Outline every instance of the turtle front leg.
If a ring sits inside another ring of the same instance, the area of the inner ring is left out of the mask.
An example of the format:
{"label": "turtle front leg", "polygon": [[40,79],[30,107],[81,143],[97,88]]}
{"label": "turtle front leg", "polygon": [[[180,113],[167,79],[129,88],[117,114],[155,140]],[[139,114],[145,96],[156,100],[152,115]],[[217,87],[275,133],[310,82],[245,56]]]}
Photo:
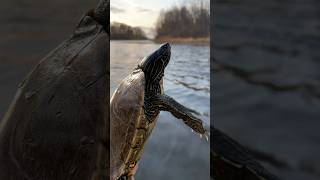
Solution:
{"label": "turtle front leg", "polygon": [[206,132],[205,128],[203,126],[203,121],[193,115],[193,113],[194,111],[182,105],[169,96],[165,95],[160,95],[156,97],[155,105],[160,109],[158,110],[168,111],[174,116],[179,119],[182,119],[184,123],[198,133],[203,134],[207,133]]}

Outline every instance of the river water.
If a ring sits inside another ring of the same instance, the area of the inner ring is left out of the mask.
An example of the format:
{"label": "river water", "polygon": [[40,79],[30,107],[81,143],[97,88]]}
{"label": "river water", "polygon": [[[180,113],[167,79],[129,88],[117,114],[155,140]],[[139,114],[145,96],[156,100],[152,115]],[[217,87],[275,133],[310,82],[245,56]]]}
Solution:
{"label": "river water", "polygon": [[[209,159],[210,144],[206,140],[201,138],[190,130],[182,121],[175,118],[169,113],[165,112],[161,112],[157,125],[152,134],[146,146],[145,152],[143,157],[139,164],[139,169],[136,178],[140,180],[147,180],[151,179],[156,180],[165,179],[169,180],[178,179],[188,180],[201,179],[210,179],[210,157]],[[170,62],[165,71],[164,84],[165,93],[172,97],[182,104],[197,111],[208,128],[210,121],[210,73],[209,62],[210,50],[209,46],[183,45],[172,45],[171,52],[172,53]],[[135,68],[142,58],[148,55],[158,48],[161,44],[156,44],[150,41],[111,41],[110,62],[111,89],[110,93],[112,94],[122,80]]]}

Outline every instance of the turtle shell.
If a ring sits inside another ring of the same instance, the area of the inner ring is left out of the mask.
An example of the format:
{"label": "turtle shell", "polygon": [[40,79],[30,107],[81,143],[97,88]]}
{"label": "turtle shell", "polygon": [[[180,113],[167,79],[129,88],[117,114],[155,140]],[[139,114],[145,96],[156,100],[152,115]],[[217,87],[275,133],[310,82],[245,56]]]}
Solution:
{"label": "turtle shell", "polygon": [[100,179],[108,177],[108,170],[109,162],[107,148],[103,145],[108,143],[109,127],[109,112],[108,103],[109,95],[108,91],[109,87],[107,64],[107,59],[109,55],[109,36],[104,27],[88,16],[84,16],[80,22],[71,38],[63,43],[40,62],[19,87],[14,100],[0,125],[0,180],[42,179],[51,180],[62,179],[77,180]]}
{"label": "turtle shell", "polygon": [[143,149],[147,139],[155,126],[158,115],[151,121],[147,121],[144,111],[145,79],[144,72],[138,68],[123,80],[111,98],[110,107],[110,117],[111,119],[110,124],[111,152],[110,156],[111,162],[111,179],[117,179],[123,175],[127,175],[140,159],[143,152]]}

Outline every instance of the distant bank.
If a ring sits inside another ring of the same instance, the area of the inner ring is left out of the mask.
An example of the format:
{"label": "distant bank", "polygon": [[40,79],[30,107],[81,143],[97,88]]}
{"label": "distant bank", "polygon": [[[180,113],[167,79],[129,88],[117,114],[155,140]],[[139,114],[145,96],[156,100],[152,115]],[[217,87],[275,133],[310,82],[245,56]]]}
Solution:
{"label": "distant bank", "polygon": [[172,44],[186,44],[203,45],[210,45],[210,38],[208,37],[194,38],[190,37],[186,38],[176,37],[157,37],[159,38],[155,38],[153,41],[157,43],[161,43],[168,42]]}
{"label": "distant bank", "polygon": [[210,22],[209,5],[209,1],[190,1],[192,2],[177,7],[177,6],[161,11],[156,24],[155,29],[155,42],[168,42],[180,44],[210,44],[210,33],[209,28]]}
{"label": "distant bank", "polygon": [[111,40],[147,40],[147,38],[144,31],[139,27],[132,27],[126,24],[117,22],[113,22],[111,23],[110,32],[111,36],[110,37]]}
{"label": "distant bank", "polygon": [[[149,40],[153,41],[157,43],[161,43],[168,42],[174,44],[187,44],[206,45],[210,45],[210,26],[209,1],[201,1],[198,4],[195,0],[190,3],[179,6],[175,6],[161,11],[154,27],[150,27],[152,34],[148,31],[143,31],[146,29],[142,27],[132,27],[126,24],[117,22],[113,22],[110,29],[111,33],[111,40]],[[148,34],[149,36],[145,35]]]}
{"label": "distant bank", "polygon": [[203,38],[169,38],[165,37],[167,38],[148,39],[110,39],[113,41],[151,41],[155,43],[165,43],[167,42],[171,44],[180,44],[197,45],[205,45],[209,46],[210,44],[210,39],[209,37]]}

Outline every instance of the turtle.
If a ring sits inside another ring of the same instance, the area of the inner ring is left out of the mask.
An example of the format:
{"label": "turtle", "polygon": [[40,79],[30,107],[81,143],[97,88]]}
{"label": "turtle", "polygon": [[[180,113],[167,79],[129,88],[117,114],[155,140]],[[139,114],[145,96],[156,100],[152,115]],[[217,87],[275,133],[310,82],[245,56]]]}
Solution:
{"label": "turtle", "polygon": [[19,86],[14,99],[0,124],[0,180],[31,180],[36,179],[55,180],[59,179],[72,180],[84,180],[107,179],[109,175],[109,103],[110,96],[109,89],[109,65],[108,61],[109,55],[109,13],[110,5],[109,0],[101,0],[97,7],[84,15],[81,19],[71,37],[50,53],[38,64]]}
{"label": "turtle", "polygon": [[112,180],[129,179],[132,177],[131,171],[138,163],[142,156],[144,147],[156,124],[160,111],[168,111],[175,117],[183,120],[183,122],[193,130],[201,135],[206,135],[207,131],[204,126],[202,120],[198,118],[196,112],[184,106],[168,95],[164,94],[163,81],[164,71],[170,60],[171,54],[171,47],[169,43],[165,43],[148,56],[142,59],[129,75],[125,78],[122,81],[114,92],[110,100],[110,144],[111,148],[110,153],[110,171]]}

